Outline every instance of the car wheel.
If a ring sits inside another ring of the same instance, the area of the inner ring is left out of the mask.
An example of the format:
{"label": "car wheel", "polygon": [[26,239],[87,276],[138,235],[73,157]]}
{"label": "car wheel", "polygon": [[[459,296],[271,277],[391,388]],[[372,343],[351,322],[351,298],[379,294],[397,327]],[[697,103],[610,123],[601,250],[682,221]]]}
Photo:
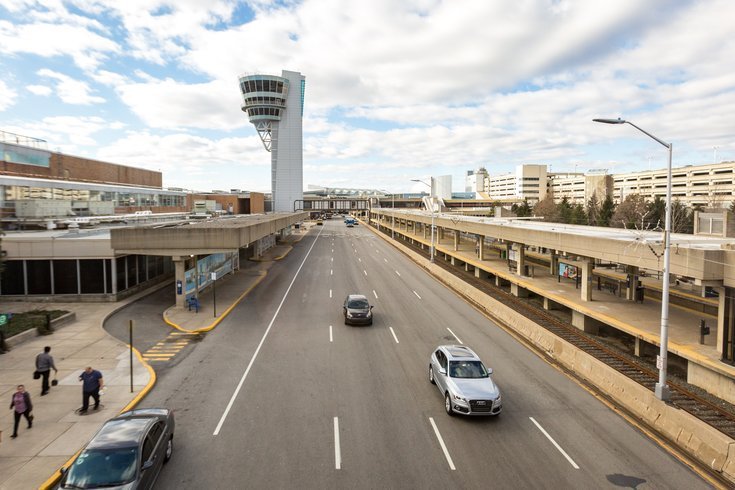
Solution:
{"label": "car wheel", "polygon": [[429,380],[431,384],[436,384],[434,377],[433,367],[431,365],[429,368]]}
{"label": "car wheel", "polygon": [[454,413],[451,402],[450,394],[446,392],[445,397],[445,409],[448,415],[452,416]]}
{"label": "car wheel", "polygon": [[166,447],[164,458],[164,462],[168,462],[171,458],[173,451],[173,436],[172,436],[168,439]]}
{"label": "car wheel", "polygon": [[371,326],[373,325],[373,321],[371,319],[370,322],[369,321],[368,325]]}

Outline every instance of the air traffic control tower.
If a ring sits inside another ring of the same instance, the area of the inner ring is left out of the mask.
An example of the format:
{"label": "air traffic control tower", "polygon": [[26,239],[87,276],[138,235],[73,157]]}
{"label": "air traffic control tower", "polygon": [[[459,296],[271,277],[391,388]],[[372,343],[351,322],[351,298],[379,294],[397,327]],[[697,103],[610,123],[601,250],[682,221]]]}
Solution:
{"label": "air traffic control tower", "polygon": [[271,152],[271,164],[273,212],[294,212],[294,202],[303,200],[303,179],[302,128],[305,82],[305,77],[299,73],[283,70],[282,76],[264,75],[244,75],[240,77],[240,87],[243,98],[241,109],[248,114],[249,120],[255,127],[267,151]]}

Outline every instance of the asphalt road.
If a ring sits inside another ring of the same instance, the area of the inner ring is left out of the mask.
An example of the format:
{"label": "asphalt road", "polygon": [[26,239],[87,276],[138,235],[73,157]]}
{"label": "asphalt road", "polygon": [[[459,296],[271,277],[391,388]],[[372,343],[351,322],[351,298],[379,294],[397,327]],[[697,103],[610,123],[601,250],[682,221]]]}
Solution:
{"label": "asphalt road", "polygon": [[[141,406],[167,406],[176,409],[177,427],[174,456],[161,473],[156,488],[617,488],[709,488],[702,479],[574,382],[539,358],[364,227],[347,228],[336,218],[312,230],[285,259],[274,265],[263,282],[212,332],[159,377],[157,385]],[[494,377],[503,392],[504,413],[494,418],[449,417],[444,411],[442,395],[428,381],[428,358],[438,344],[461,342],[473,348],[494,371]],[[347,293],[365,293],[375,305],[373,327],[344,326],[341,305]]]}

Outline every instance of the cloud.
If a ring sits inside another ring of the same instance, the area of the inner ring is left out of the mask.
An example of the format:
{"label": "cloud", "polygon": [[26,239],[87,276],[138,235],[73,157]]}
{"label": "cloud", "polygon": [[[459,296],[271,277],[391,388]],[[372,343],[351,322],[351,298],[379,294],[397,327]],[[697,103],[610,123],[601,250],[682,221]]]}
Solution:
{"label": "cloud", "polygon": [[199,128],[229,130],[249,124],[245,115],[240,109],[237,80],[233,79],[229,83],[218,81],[196,84],[181,83],[169,78],[162,80],[156,80],[145,83],[131,83],[118,86],[117,91],[122,101],[147,125],[153,128]]}
{"label": "cloud", "polygon": [[[265,151],[256,135],[250,137],[213,139],[184,133],[158,134],[147,131],[129,131],[125,136],[104,146],[97,154],[100,159],[156,170],[163,171],[166,186],[174,186],[197,190],[240,188],[254,190],[270,190],[270,154]],[[244,171],[254,172],[258,177],[246,177],[238,178],[237,175],[245,175]]]}
{"label": "cloud", "polygon": [[4,111],[13,105],[17,96],[17,92],[8,86],[4,81],[0,80],[0,111]]}
{"label": "cloud", "polygon": [[91,89],[87,83],[79,80],[76,80],[64,74],[48,69],[42,69],[37,72],[38,76],[49,78],[57,82],[55,92],[64,103],[83,105],[97,104],[105,102],[104,98],[90,94]]}
{"label": "cloud", "polygon": [[16,24],[6,21],[0,21],[0,53],[11,55],[33,54],[46,58],[70,56],[78,67],[87,70],[94,69],[110,55],[119,53],[120,49],[117,43],[109,39],[91,31],[86,27],[48,23]]}
{"label": "cloud", "polygon": [[44,85],[29,85],[25,88],[35,95],[43,96],[47,96],[51,94],[53,90],[49,87]]}

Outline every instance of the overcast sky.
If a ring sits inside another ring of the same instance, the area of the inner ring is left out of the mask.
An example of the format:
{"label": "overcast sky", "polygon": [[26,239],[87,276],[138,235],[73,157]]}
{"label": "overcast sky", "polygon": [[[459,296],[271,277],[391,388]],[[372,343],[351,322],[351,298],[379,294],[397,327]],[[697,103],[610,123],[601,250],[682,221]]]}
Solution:
{"label": "overcast sky", "polygon": [[593,117],[623,117],[674,145],[674,167],[735,159],[735,3],[731,0],[672,1],[658,0],[412,0],[308,0],[297,2],[194,0],[0,0],[0,130],[44,139],[53,151],[162,171],[164,186],[203,190],[239,188],[256,191],[270,191],[270,157],[241,108],[238,75],[255,73],[280,74],[282,69],[300,71],[306,78],[304,121],[304,184],[383,189],[393,192],[425,190],[409,179],[452,174],[454,191],[463,191],[465,172],[483,166],[493,175],[512,171],[519,163],[546,163],[555,172],[607,168],[611,173],[665,167],[667,150],[630,126],[593,124]]}

